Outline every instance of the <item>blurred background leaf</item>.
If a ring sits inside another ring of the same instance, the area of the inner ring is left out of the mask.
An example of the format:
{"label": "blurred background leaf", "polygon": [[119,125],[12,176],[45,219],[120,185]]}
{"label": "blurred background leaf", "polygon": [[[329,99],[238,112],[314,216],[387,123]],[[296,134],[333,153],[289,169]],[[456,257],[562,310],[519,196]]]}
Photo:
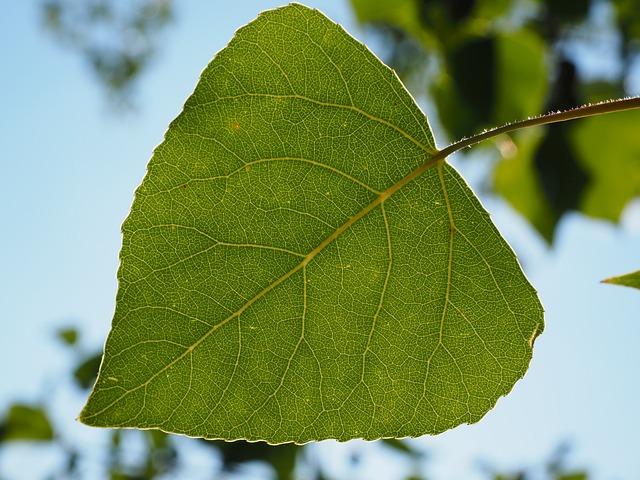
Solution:
{"label": "blurred background leaf", "polygon": [[[494,126],[550,111],[567,109],[584,103],[633,94],[626,88],[630,68],[638,59],[640,32],[640,4],[636,1],[593,1],[588,0],[554,1],[406,0],[394,9],[395,2],[383,0],[351,1],[358,20],[384,39],[387,62],[406,80],[417,97],[431,103],[444,137],[451,141]],[[497,149],[498,162],[493,177],[493,189],[525,217],[545,240],[552,242],[557,223],[567,212],[578,211],[588,216],[617,222],[624,207],[640,193],[640,154],[634,144],[639,137],[631,132],[640,117],[637,112],[548,127],[534,133],[520,132],[500,144],[511,146],[507,151]],[[617,47],[606,53],[620,61],[620,71],[603,72],[595,79],[577,65],[577,47],[589,47],[606,33],[621,34]],[[601,19],[609,17],[610,25],[603,27]],[[416,78],[422,78],[422,85],[416,85]]]}
{"label": "blurred background leaf", "polygon": [[78,386],[83,389],[88,389],[94,385],[102,357],[102,352],[96,352],[88,355],[82,358],[73,371],[73,378]]}
{"label": "blurred background leaf", "polygon": [[57,338],[64,344],[71,346],[75,345],[79,339],[78,332],[75,328],[71,327],[64,327],[59,329],[56,333]]}
{"label": "blurred background leaf", "polygon": [[4,417],[0,423],[0,443],[16,441],[26,441],[47,442],[54,439],[54,432],[47,413],[43,407],[17,403],[10,406]]}
{"label": "blurred background leaf", "polygon": [[149,67],[159,47],[163,32],[173,19],[173,6],[171,0],[134,0],[127,2],[115,0],[44,0],[41,4],[41,13],[43,25],[53,38],[70,50],[77,52],[90,69],[94,77],[109,93],[112,99],[120,105],[127,105],[131,98],[136,80]]}

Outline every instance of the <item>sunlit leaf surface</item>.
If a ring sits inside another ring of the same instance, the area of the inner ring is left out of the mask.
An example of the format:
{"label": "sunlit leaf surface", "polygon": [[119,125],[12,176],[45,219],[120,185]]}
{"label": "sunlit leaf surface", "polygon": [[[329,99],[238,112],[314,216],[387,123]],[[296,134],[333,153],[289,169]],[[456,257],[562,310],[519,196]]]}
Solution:
{"label": "sunlit leaf surface", "polygon": [[604,283],[619,285],[640,289],[640,270],[631,273],[615,277],[613,277],[603,280]]}
{"label": "sunlit leaf surface", "polygon": [[523,375],[529,363],[534,340],[543,328],[541,305],[510,250],[465,182],[437,154],[427,121],[395,75],[370,52],[322,14],[297,4],[264,13],[237,33],[205,70],[194,92],[156,150],[125,225],[116,310],[97,384],[80,417],[85,424],[100,426],[151,428],[209,438],[307,442],[319,439],[402,437],[438,433],[460,424],[479,420]]}

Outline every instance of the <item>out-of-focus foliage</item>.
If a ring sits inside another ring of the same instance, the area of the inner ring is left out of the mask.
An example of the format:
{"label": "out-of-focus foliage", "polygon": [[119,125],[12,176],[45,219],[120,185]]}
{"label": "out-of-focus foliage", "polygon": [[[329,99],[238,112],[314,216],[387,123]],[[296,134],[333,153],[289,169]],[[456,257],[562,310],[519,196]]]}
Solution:
{"label": "out-of-focus foliage", "polygon": [[[554,110],[566,109],[588,102],[620,97],[632,93],[626,89],[629,74],[640,50],[640,0],[562,0],[453,0],[351,0],[358,20],[380,34],[387,53],[384,59],[406,80],[415,94],[432,100],[445,134],[453,140],[493,126]],[[535,227],[546,240],[552,241],[556,224],[565,213],[576,210],[592,217],[617,221],[625,205],[640,193],[640,154],[637,146],[640,136],[631,132],[640,120],[640,113],[632,112],[622,115],[612,115],[540,129],[534,132],[523,131],[496,142],[501,157],[494,172],[494,190],[501,195]],[[597,78],[579,67],[576,51],[593,49],[604,42],[612,42],[607,55],[620,63],[619,71],[609,71]]]}
{"label": "out-of-focus foliage", "polygon": [[570,446],[567,444],[561,444],[550,456],[547,461],[536,468],[522,468],[508,473],[496,471],[490,468],[486,469],[494,480],[531,480],[535,479],[556,480],[589,480],[589,473],[583,469],[577,469],[571,468],[566,465],[566,461],[570,451]]}
{"label": "out-of-focus foliage", "polygon": [[62,328],[57,331],[57,336],[60,341],[67,345],[71,346],[75,345],[78,341],[79,337],[78,332],[75,328],[68,327],[70,328]]}
{"label": "out-of-focus foliage", "polygon": [[[634,64],[640,57],[640,0],[350,0],[358,21],[381,35],[385,61],[395,69],[416,96],[431,99],[444,134],[451,141],[480,130],[552,110],[565,109],[588,102],[630,95],[628,80]],[[526,217],[546,240],[552,242],[556,224],[570,210],[615,222],[630,199],[640,195],[640,158],[637,152],[638,135],[628,132],[640,119],[640,113],[627,113],[624,118],[612,115],[590,121],[593,131],[577,122],[545,128],[533,135],[523,131],[496,143],[503,146],[493,179],[493,189]],[[118,100],[128,100],[138,77],[150,64],[178,4],[170,0],[41,0],[43,23],[56,38],[83,57],[99,80]],[[596,77],[578,67],[577,52],[592,51],[591,56],[602,55],[602,44],[611,44],[605,56],[616,60],[620,67]],[[621,181],[614,189],[612,181],[616,174]]]}
{"label": "out-of-focus foliage", "polygon": [[612,220],[618,219],[627,202],[640,195],[640,137],[638,128],[640,124],[640,111],[631,111],[609,116],[589,118],[576,125],[571,140],[588,176],[591,180],[585,189],[581,201],[581,208],[587,215]]}
{"label": "out-of-focus foliage", "polygon": [[31,405],[16,403],[10,407],[0,422],[0,443],[11,441],[50,441],[54,438],[53,430],[46,411],[40,406]]}
{"label": "out-of-focus foliage", "polygon": [[107,0],[43,0],[41,4],[42,17],[45,28],[67,47],[79,53],[91,69],[98,81],[119,99],[127,99],[137,78],[149,65],[158,47],[162,32],[170,23],[173,17],[172,0],[135,0],[131,1]]}
{"label": "out-of-focus foliage", "polygon": [[[56,479],[83,478],[79,465],[94,461],[96,457],[104,459],[104,473],[112,480],[150,480],[171,474],[179,476],[184,464],[181,459],[176,437],[157,430],[136,431],[130,430],[109,430],[109,440],[103,452],[88,451],[79,445],[71,445],[59,431],[55,436],[45,406],[16,403],[0,419],[0,452],[9,445],[2,445],[10,441],[48,441],[51,445],[59,448],[64,456],[60,469],[51,472],[47,478]],[[273,446],[263,442],[230,442],[180,438],[182,445],[191,443],[205,445],[220,464],[219,474],[242,471],[243,467],[258,462],[269,466],[275,478],[283,480],[298,478],[297,471],[303,467],[306,478],[321,480],[330,478],[322,465],[310,460],[306,451],[309,447],[290,444]],[[79,341],[80,335],[74,327],[57,330],[56,335],[61,344],[68,347],[75,360],[71,375],[77,388],[84,391],[92,386],[97,376],[102,352],[86,352]],[[397,440],[384,440],[383,444],[396,454],[398,460],[416,464],[422,461],[423,453],[405,442]],[[143,438],[143,452],[133,461],[127,451],[130,440]],[[75,332],[74,342],[68,342],[69,332]],[[217,478],[212,471],[212,478]]]}
{"label": "out-of-focus foliage", "polygon": [[[205,445],[219,464],[219,470],[211,472],[211,478],[227,478],[224,474],[239,474],[228,478],[242,478],[246,467],[260,463],[271,468],[271,478],[285,480],[300,478],[322,480],[333,479],[325,462],[330,462],[330,458],[323,458],[309,454],[309,445],[302,446],[287,444],[274,446],[264,443],[208,441],[175,437],[156,430],[139,431],[133,430],[108,430],[108,441],[102,444],[101,451],[72,443],[62,432],[55,432],[49,419],[52,414],[46,406],[17,403],[8,408],[0,418],[0,457],[11,453],[12,445],[19,441],[38,442],[59,452],[61,457],[59,464],[45,475],[47,479],[86,479],[87,466],[92,464],[91,471],[96,472],[95,462],[102,462],[99,469],[111,480],[148,480],[164,478],[183,478],[185,464],[184,447],[191,445]],[[564,463],[568,452],[566,448],[559,448],[545,463],[511,472],[504,472],[485,467],[483,477],[487,480],[589,480],[587,471],[575,471],[566,467]],[[92,360],[101,356],[98,352],[87,353],[79,340],[80,336],[76,329],[63,329],[55,334],[68,349],[75,360],[72,375],[78,388],[84,391],[94,382],[98,371],[98,365]],[[395,452],[396,461],[412,470],[406,480],[427,480],[424,475],[426,458],[423,450],[414,449],[413,443],[399,440],[384,440],[380,442],[388,452]],[[128,450],[132,440],[142,440],[142,451],[133,458]],[[71,346],[59,333],[68,330],[76,331],[76,343]],[[357,470],[366,460],[356,452],[353,458],[353,471]],[[87,377],[79,380],[75,373],[81,368],[86,370]]]}
{"label": "out-of-focus foliage", "polygon": [[98,371],[102,357],[101,352],[97,352],[82,359],[73,372],[73,377],[78,386],[83,389],[87,389],[91,387],[95,381],[95,372]]}

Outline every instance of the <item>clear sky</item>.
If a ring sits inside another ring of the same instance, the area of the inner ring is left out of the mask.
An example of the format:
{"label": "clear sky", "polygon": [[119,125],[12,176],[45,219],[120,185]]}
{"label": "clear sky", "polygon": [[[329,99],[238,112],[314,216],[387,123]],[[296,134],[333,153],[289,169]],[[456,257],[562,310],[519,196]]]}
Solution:
{"label": "clear sky", "polygon": [[[3,319],[0,334],[0,410],[14,400],[45,400],[56,403],[56,423],[73,437],[97,445],[101,434],[73,421],[84,398],[66,394],[54,402],[49,392],[61,386],[71,361],[52,339],[56,327],[74,323],[82,329],[87,345],[97,349],[106,337],[114,306],[121,227],[154,145],[159,143],[170,120],[175,117],[213,54],[224,46],[237,28],[254,18],[261,9],[281,4],[273,1],[244,0],[235,2],[183,0],[177,3],[177,20],[165,35],[166,40],[154,65],[143,77],[136,97],[137,112],[121,115],[110,111],[100,88],[78,57],[51,41],[40,25],[37,1],[4,1],[0,18],[0,94],[2,110],[0,117],[0,262],[0,303]],[[523,380],[479,424],[461,427],[437,437],[425,437],[414,441],[429,451],[434,479],[467,479],[480,460],[503,466],[530,464],[546,457],[563,440],[573,443],[572,463],[589,466],[599,479],[634,479],[640,470],[638,432],[640,428],[638,366],[640,362],[640,292],[598,284],[602,278],[640,268],[640,203],[628,211],[621,228],[572,214],[562,222],[554,248],[548,250],[532,230],[500,200],[482,198],[500,229],[516,250],[529,277],[538,290],[546,311],[546,331],[537,341],[531,368]],[[346,1],[306,1],[319,8],[365,42],[371,39],[356,26]],[[322,458],[345,458],[345,452],[353,446],[328,442],[317,449]],[[1,456],[0,467],[14,473],[26,475],[12,458]],[[362,479],[374,472],[380,461],[373,458]],[[195,462],[192,468],[195,478],[206,478]]]}

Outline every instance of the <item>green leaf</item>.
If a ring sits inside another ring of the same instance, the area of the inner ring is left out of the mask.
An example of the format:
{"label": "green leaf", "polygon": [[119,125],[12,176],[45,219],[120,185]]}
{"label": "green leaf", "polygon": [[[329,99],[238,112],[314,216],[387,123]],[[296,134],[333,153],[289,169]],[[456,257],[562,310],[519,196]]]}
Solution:
{"label": "green leaf", "polygon": [[364,23],[382,23],[395,26],[413,34],[419,36],[422,29],[420,21],[420,8],[418,4],[415,0],[397,0],[393,2],[370,0],[351,0],[352,7],[359,22]]}
{"label": "green leaf", "polygon": [[0,423],[0,443],[10,441],[49,441],[53,439],[53,430],[46,411],[40,407],[21,404],[14,404],[9,409],[7,413]]}
{"label": "green leaf", "polygon": [[476,422],[522,377],[529,363],[534,340],[543,328],[543,310],[514,255],[460,175],[439,157],[426,119],[392,71],[338,26],[318,12],[297,4],[265,12],[241,30],[205,69],[195,91],[155,152],[125,224],[116,309],[97,383],[79,419],[94,426],[153,428],[205,438],[263,440],[273,443],[334,439],[401,437],[438,433],[466,422]]}
{"label": "green leaf", "polygon": [[274,470],[278,479],[287,480],[295,478],[294,473],[296,459],[302,448],[292,444],[279,445],[275,446],[262,442],[253,442],[237,441],[235,442],[207,442],[208,445],[214,446],[219,451],[224,469],[228,471],[232,471],[248,462],[257,461],[268,463]]}
{"label": "green leaf", "polygon": [[391,438],[389,439],[382,440],[384,446],[388,447],[389,449],[401,454],[409,458],[412,458],[417,460],[423,458],[425,455],[423,451],[417,450],[410,445],[406,442],[398,439]]}
{"label": "green leaf", "polygon": [[102,352],[91,354],[82,359],[78,365],[73,369],[73,376],[76,383],[80,388],[87,389],[93,385],[96,379],[102,356]]}
{"label": "green leaf", "polygon": [[494,188],[540,232],[551,243],[556,224],[565,212],[576,210],[590,217],[617,222],[625,207],[629,202],[640,195],[640,139],[634,130],[640,119],[640,114],[637,110],[610,115],[591,117],[574,124],[564,124],[548,128],[543,136],[543,129],[520,132],[514,139],[517,147],[516,154],[510,157],[506,156],[498,163],[494,172]]}
{"label": "green leaf", "polygon": [[640,270],[619,276],[613,277],[603,280],[603,283],[607,283],[612,284],[625,286],[640,289]]}
{"label": "green leaf", "polygon": [[448,62],[451,71],[441,74],[432,86],[431,92],[437,105],[440,118],[444,126],[451,135],[458,139],[482,128],[510,122],[540,113],[543,107],[547,88],[547,77],[544,42],[533,32],[525,29],[484,37],[467,39],[450,52]]}
{"label": "green leaf", "polygon": [[540,113],[543,109],[548,87],[546,80],[548,76],[547,67],[545,60],[546,51],[544,41],[533,31],[525,29],[498,35],[496,39],[496,53],[499,69],[496,76],[496,104],[493,119],[495,125],[510,122]]}
{"label": "green leaf", "polygon": [[77,329],[69,327],[59,329],[56,333],[57,338],[64,344],[69,346],[73,346],[77,343],[79,335]]}
{"label": "green leaf", "polygon": [[554,231],[557,220],[557,216],[544,195],[543,189],[538,178],[535,163],[535,153],[544,137],[544,128],[533,128],[519,132],[515,139],[514,148],[506,149],[506,153],[496,166],[493,173],[494,190],[510,203],[512,207],[525,217],[548,242],[552,241]]}
{"label": "green leaf", "polygon": [[385,0],[351,0],[351,5],[357,19],[360,23],[372,25],[390,27],[398,31],[405,32],[425,47],[429,46],[434,47],[438,45],[438,41],[431,32],[422,25],[421,21],[423,17],[421,10],[422,6],[415,0],[396,0],[392,3]]}
{"label": "green leaf", "polygon": [[559,474],[556,478],[556,480],[588,480],[589,477],[587,472],[571,472],[573,473]]}
{"label": "green leaf", "polygon": [[633,199],[640,196],[640,137],[636,129],[640,119],[640,111],[630,111],[604,116],[588,118],[575,125],[573,140],[577,154],[590,179],[581,201],[581,211],[590,216],[614,221],[618,220],[625,206]]}

